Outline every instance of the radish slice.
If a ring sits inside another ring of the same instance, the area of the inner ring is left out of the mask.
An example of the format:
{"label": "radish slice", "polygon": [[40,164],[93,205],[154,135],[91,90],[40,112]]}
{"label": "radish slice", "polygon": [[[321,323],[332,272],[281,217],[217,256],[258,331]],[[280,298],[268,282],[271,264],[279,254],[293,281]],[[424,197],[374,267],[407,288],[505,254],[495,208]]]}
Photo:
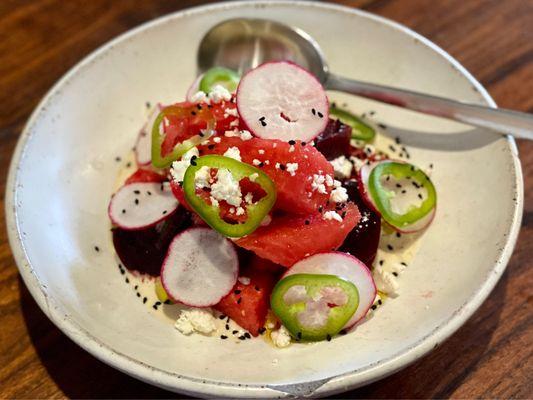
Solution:
{"label": "radish slice", "polygon": [[122,186],[112,197],[108,209],[108,213],[111,220],[114,224],[125,230],[134,230],[143,229],[154,225],[170,216],[177,209],[179,204],[172,192],[168,184],[152,182],[138,182]]}
{"label": "radish slice", "polygon": [[199,90],[199,85],[204,75],[205,74],[200,74],[195,80],[188,89],[186,95],[186,100],[190,102],[193,102],[193,97],[200,89]]}
{"label": "radish slice", "polygon": [[[370,194],[368,187],[369,178],[372,171],[380,162],[386,162],[387,160],[376,162],[370,164],[366,164],[361,167],[358,174],[358,189],[362,199],[371,209],[381,216],[381,214],[377,208]],[[410,225],[404,226],[400,228],[392,225],[383,220],[384,223],[392,229],[398,232],[407,234],[421,231],[431,224],[436,214],[436,206],[429,213],[419,220]],[[404,187],[406,187],[408,191],[407,195],[404,197],[406,202],[413,202],[417,201],[413,191],[411,196],[409,191],[413,188],[409,185]]]}
{"label": "radish slice", "polygon": [[328,274],[338,276],[351,282],[357,287],[359,295],[359,304],[357,309],[353,316],[346,324],[344,328],[350,328],[365,316],[375,300],[377,290],[370,271],[363,262],[347,253],[337,252],[331,252],[316,254],[306,258],[296,263],[284,274],[283,278],[290,275],[303,273],[316,274]]}
{"label": "radish slice", "polygon": [[190,228],[176,236],[170,244],[161,271],[161,282],[168,295],[175,301],[194,307],[207,307],[219,303],[221,299],[231,292],[238,278],[239,266],[237,252],[231,242],[210,228]]}
{"label": "radish slice", "polygon": [[368,189],[368,183],[369,177],[373,169],[378,163],[374,163],[368,164],[365,163],[359,170],[358,175],[358,189],[362,199],[370,209],[376,213],[381,217],[381,214],[375,205],[371,197],[370,193]]}
{"label": "radish slice", "polygon": [[158,114],[163,107],[159,103],[150,113],[147,121],[140,131],[135,145],[135,155],[136,161],[139,166],[148,166],[151,162],[151,133],[152,127]]}
{"label": "radish slice", "polygon": [[328,123],[329,111],[329,103],[324,89],[318,80],[310,73],[304,69],[290,62],[283,61],[266,63],[248,72],[241,80],[237,90],[237,105],[239,114],[251,132],[256,136],[266,139],[277,139],[285,141],[295,140],[310,141],[323,131]]}

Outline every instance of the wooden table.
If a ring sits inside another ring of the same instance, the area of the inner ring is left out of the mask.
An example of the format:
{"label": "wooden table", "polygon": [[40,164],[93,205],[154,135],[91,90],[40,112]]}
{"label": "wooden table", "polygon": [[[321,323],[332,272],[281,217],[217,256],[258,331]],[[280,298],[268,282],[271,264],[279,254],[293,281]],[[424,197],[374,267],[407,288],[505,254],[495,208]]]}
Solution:
{"label": "wooden table", "polygon": [[[505,274],[489,298],[475,314],[458,332],[431,354],[391,377],[338,397],[395,398],[457,397],[466,398],[532,398],[533,392],[533,142],[518,141],[525,178],[525,207],[521,233],[513,256]],[[0,106],[0,190],[4,192],[8,162],[24,123],[39,100],[67,70],[96,47],[117,35],[145,21],[176,10],[205,2],[188,0],[175,1],[37,0],[2,0],[0,4]],[[447,50],[481,81],[500,106],[533,113],[533,2],[528,0],[345,0],[339,3],[368,10],[407,25]],[[170,397],[174,395],[133,379],[98,361],[68,339],[42,313],[20,279],[7,241],[3,211],[0,220],[0,398],[70,397],[79,398],[137,398]]]}

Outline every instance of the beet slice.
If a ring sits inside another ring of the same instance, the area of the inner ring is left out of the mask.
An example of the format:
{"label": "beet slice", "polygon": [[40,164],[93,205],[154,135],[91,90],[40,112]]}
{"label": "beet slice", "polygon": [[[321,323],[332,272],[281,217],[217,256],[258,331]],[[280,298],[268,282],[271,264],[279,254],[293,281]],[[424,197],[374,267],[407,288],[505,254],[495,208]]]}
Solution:
{"label": "beet slice", "polygon": [[351,127],[337,120],[329,119],[325,129],[315,140],[315,147],[325,156],[327,160],[331,160],[343,155],[348,156],[351,150],[350,145],[350,141],[352,129]]}
{"label": "beet slice", "polygon": [[361,218],[353,230],[349,233],[339,251],[347,252],[353,255],[370,267],[375,259],[380,238],[381,228],[381,217],[371,209],[362,199],[359,191],[357,182],[354,180],[347,180],[342,184],[346,188],[350,200],[354,202],[358,207],[361,214]]}
{"label": "beet slice", "polygon": [[161,267],[169,245],[175,235],[191,226],[191,214],[184,207],[180,206],[180,208],[164,221],[152,227],[134,231],[117,228],[112,228],[113,243],[118,256],[125,267],[129,270],[156,277],[160,275]]}

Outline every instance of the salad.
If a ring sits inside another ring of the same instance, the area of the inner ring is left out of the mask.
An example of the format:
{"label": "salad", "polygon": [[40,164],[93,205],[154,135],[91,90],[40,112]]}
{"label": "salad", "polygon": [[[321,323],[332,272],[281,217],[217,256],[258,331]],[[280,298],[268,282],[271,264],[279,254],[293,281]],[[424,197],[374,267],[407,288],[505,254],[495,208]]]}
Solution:
{"label": "salad", "polygon": [[214,68],[201,75],[191,86],[183,102],[152,107],[147,122],[140,132],[134,147],[134,161],[127,164],[123,180],[111,198],[108,209],[114,247],[120,260],[119,269],[141,300],[156,310],[175,310],[175,328],[184,335],[196,333],[238,342],[262,335],[279,348],[294,342],[330,341],[337,335],[346,333],[363,321],[388,298],[398,295],[398,275],[406,269],[414,251],[415,238],[432,222],[436,208],[436,191],[427,173],[409,162],[410,154],[397,138],[389,146],[390,152],[378,151],[372,143],[379,139],[379,125],[330,103],[324,89],[313,75],[293,63],[280,61],[263,64],[240,77],[236,72],[223,68]]}

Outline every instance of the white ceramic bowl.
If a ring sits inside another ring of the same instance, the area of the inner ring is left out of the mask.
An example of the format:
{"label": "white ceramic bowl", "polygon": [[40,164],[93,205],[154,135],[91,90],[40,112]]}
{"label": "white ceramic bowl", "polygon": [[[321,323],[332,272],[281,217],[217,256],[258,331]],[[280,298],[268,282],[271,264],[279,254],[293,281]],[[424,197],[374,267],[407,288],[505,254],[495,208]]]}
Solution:
{"label": "white ceramic bowl", "polygon": [[[328,342],[277,350],[259,339],[234,344],[200,336],[185,337],[139,302],[117,271],[110,238],[106,208],[120,164],[114,158],[127,152],[143,119],[144,101],[167,103],[181,98],[195,75],[195,58],[198,41],[211,25],[234,16],[261,16],[299,27],[313,35],[322,47],[333,71],[348,76],[494,106],[492,99],[473,77],[440,48],[402,26],[360,11],[320,3],[264,2],[223,3],[187,10],[158,19],[126,33],[91,54],[59,81],[38,106],[23,132],[13,158],[6,192],[6,212],[11,246],[24,281],[46,315],[74,341],[101,360],[137,378],[171,390],[206,396],[257,397],[308,395],[323,396],[372,382],[405,367],[446,339],[478,308],[500,277],[511,254],[519,228],[523,195],[521,171],[513,139],[347,96],[335,95],[336,100],[349,102],[352,109],[363,111],[371,109],[411,146],[413,161],[422,167],[434,163],[433,179],[439,193],[439,209],[434,223],[422,239],[419,255],[401,278],[400,297],[386,303],[373,318],[352,333]],[[101,246],[101,252],[94,252],[93,245]]]}

